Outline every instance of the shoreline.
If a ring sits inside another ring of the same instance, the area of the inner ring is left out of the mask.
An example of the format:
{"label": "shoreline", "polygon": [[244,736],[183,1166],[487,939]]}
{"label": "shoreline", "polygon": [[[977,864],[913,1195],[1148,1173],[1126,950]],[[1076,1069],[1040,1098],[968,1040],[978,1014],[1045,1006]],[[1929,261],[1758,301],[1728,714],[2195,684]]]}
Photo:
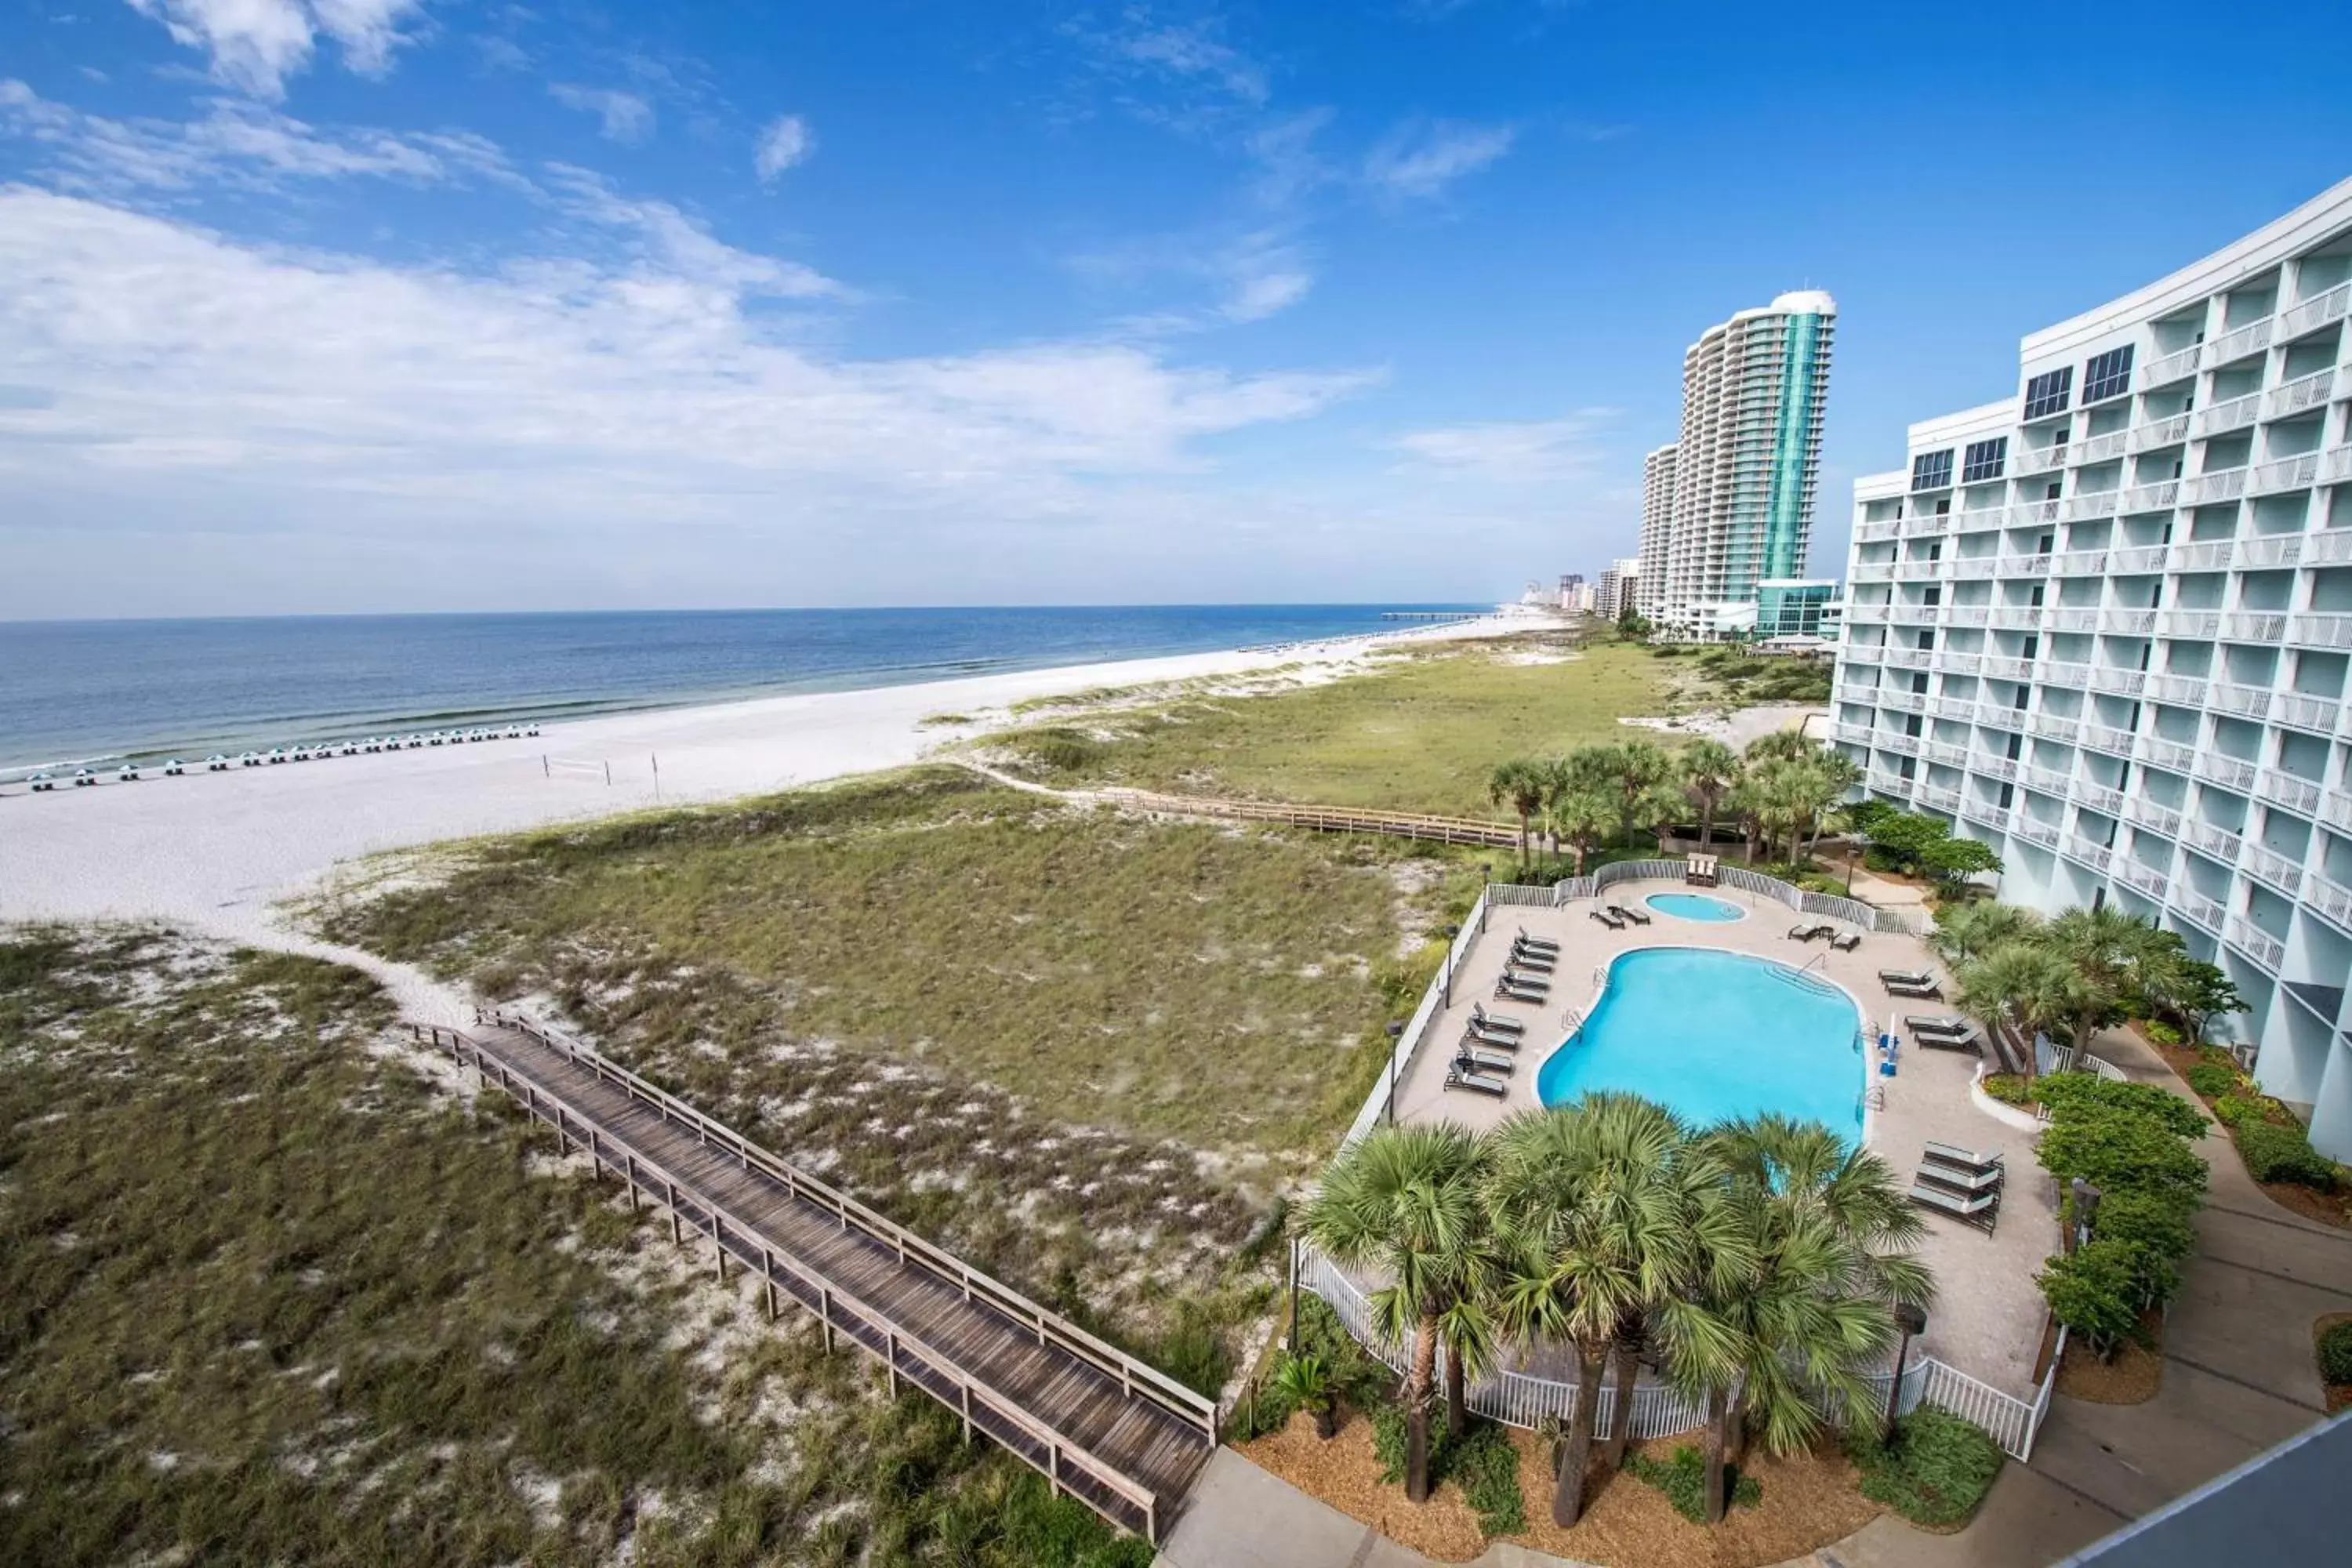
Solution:
{"label": "shoreline", "polygon": [[[909,765],[943,743],[971,739],[1012,721],[1013,704],[1119,687],[1259,675],[1282,666],[1304,666],[1303,679],[1328,679],[1362,668],[1384,647],[1509,636],[1540,623],[1499,612],[1473,620],[1247,648],[1052,667],[947,679],[636,710],[544,725],[541,736],[288,763],[94,785],[36,795],[20,781],[0,789],[0,921],[158,919],[233,941],[276,935],[275,905],[317,889],[338,867],[367,857],[478,837],[601,818],[656,805],[701,805]],[[980,722],[925,723],[943,712],[978,717]]]}

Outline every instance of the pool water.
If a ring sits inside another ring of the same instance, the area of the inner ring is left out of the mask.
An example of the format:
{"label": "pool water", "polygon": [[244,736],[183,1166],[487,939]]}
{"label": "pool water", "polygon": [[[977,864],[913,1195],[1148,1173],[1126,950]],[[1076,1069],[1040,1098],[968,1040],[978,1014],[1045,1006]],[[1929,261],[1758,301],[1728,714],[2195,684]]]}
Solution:
{"label": "pool water", "polygon": [[1770,1111],[1826,1124],[1852,1141],[1860,1142],[1864,1067],[1858,1047],[1859,1014],[1853,998],[1835,986],[1767,959],[1706,949],[1651,947],[1623,953],[1612,964],[1602,994],[1580,1028],[1545,1060],[1537,1078],[1538,1098],[1546,1107],[1568,1103],[1592,1090],[1613,1089],[1643,1094],[1699,1126]]}
{"label": "pool water", "polygon": [[1650,894],[1643,901],[1650,909],[1675,917],[1696,921],[1718,922],[1736,921],[1744,918],[1745,911],[1730,901],[1704,894],[1679,892]]}

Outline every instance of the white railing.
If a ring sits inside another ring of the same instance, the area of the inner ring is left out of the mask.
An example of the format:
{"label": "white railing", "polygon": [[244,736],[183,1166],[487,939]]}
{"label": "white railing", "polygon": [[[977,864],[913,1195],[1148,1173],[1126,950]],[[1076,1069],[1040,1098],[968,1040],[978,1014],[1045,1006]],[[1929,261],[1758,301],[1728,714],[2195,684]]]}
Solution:
{"label": "white railing", "polygon": [[2273,769],[2264,768],[2258,776],[2256,791],[2264,799],[2307,816],[2316,814],[2322,795],[2321,786],[2315,782]]}
{"label": "white railing", "polygon": [[2305,612],[2289,616],[2288,630],[2291,640],[2300,645],[2327,647],[2352,647],[2352,613],[2332,612]]}
{"label": "white railing", "polygon": [[2301,882],[2302,871],[2297,864],[2259,845],[2248,845],[2242,864],[2248,872],[2269,886],[2291,897],[2295,894]]}
{"label": "white railing", "polygon": [[1985,675],[1994,678],[2013,680],[2023,680],[2031,679],[2032,666],[2029,660],[2000,656],[1984,656],[1982,668]]}
{"label": "white railing", "polygon": [[2235,542],[2224,539],[2179,543],[2169,548],[2169,569],[2176,572],[2224,569],[2231,563],[2235,550]]}
{"label": "white railing", "polygon": [[2000,507],[1988,507],[1965,510],[1950,514],[1948,519],[1956,532],[2002,527],[2007,510]]}
{"label": "white railing", "polygon": [[2282,691],[2273,700],[2273,717],[2278,722],[2296,728],[2326,734],[2334,730],[2344,709],[2342,701]]}
{"label": "white railing", "polygon": [[2118,495],[2115,489],[2081,494],[2067,498],[2061,512],[2062,521],[2081,521],[2113,516],[2116,510]]}
{"label": "white railing", "polygon": [[2300,555],[2303,537],[2294,533],[2281,533],[2250,538],[2241,542],[2238,553],[2238,563],[2251,567],[2287,566],[2295,564]]}
{"label": "white railing", "polygon": [[2200,363],[2203,345],[2193,343],[2186,348],[2152,359],[2141,368],[2141,383],[2143,389],[2159,386],[2194,374]]}
{"label": "white railing", "polygon": [[2352,280],[2339,283],[2286,310],[2278,317],[2282,337],[2292,338],[2346,315],[2352,307]]}
{"label": "white railing", "polygon": [[2068,458],[2067,447],[2063,442],[2051,447],[2039,448],[2021,448],[2011,455],[2012,475],[2021,476],[2051,470],[2064,466]]}
{"label": "white railing", "polygon": [[[1906,1366],[1895,1409],[1906,1415],[1926,1403],[1975,1423],[2014,1458],[2026,1459],[2048,1402],[2050,1383],[2046,1379],[2032,1401],[2019,1399],[1924,1354]],[[1465,1403],[1479,1415],[1523,1429],[1536,1429],[1549,1420],[1569,1421],[1574,1417],[1580,1392],[1576,1383],[1517,1371],[1499,1371],[1467,1384]],[[1406,1371],[1410,1349],[1378,1332],[1368,1296],[1344,1271],[1303,1244],[1294,1250],[1296,1282],[1326,1302],[1361,1346],[1400,1376]],[[1636,1384],[1627,1428],[1633,1438],[1662,1437],[1705,1425],[1704,1403],[1655,1382]],[[1607,1432],[1614,1424],[1614,1379],[1603,1378],[1595,1405],[1595,1432]],[[1893,1380],[1891,1368],[1866,1378],[1876,1400],[1884,1400]]]}
{"label": "white railing", "polygon": [[2112,852],[2105,847],[2097,845],[2077,835],[2070,835],[2063,843],[2063,853],[2095,870],[2105,871]]}
{"label": "white railing", "polygon": [[2134,823],[2147,826],[2168,837],[2178,838],[2182,819],[2179,812],[2143,796],[2132,798],[2127,806],[2127,816]]}
{"label": "white railing", "polygon": [[2126,799],[2121,790],[2086,782],[2077,785],[2074,793],[2078,803],[2098,812],[2110,816],[2121,816]]}
{"label": "white railing", "polygon": [[2217,610],[2169,610],[2161,613],[2159,626],[2165,635],[2178,638],[2209,639],[2217,636],[2221,614]]}
{"label": "white railing", "polygon": [[2183,500],[2189,505],[2199,505],[2240,499],[2246,491],[2248,470],[2244,466],[2200,474],[2186,482]]}
{"label": "white railing", "polygon": [[[2324,455],[2322,477],[2324,480],[2331,482],[2352,479],[2352,445],[2336,447]],[[2352,374],[2347,374],[2345,379],[2347,394],[2352,395]]]}
{"label": "white railing", "polygon": [[2132,696],[2141,694],[2147,678],[2142,671],[2101,667],[2094,670],[2090,678],[2090,684],[2095,690],[2118,695]]}
{"label": "white railing", "polygon": [[2078,445],[2071,462],[2078,464],[2096,463],[2122,455],[2126,450],[2128,439],[2128,431],[2118,430],[2090,437]]}
{"label": "white railing", "polygon": [[2216,367],[2267,348],[2272,342],[2275,322],[2274,318],[2265,318],[2228,332],[2208,343],[2208,364]]}
{"label": "white railing", "polygon": [[[2334,528],[2302,537],[2303,553],[2305,563],[2315,565],[2342,563],[2352,561],[2352,526]],[[2352,460],[2334,465],[2342,471],[2329,476],[2337,479],[2352,478]],[[2344,447],[2330,456],[2352,458],[2352,447]]]}
{"label": "white railing", "polygon": [[1939,649],[1936,651],[1936,666],[1942,671],[1954,674],[1973,675],[1979,672],[1983,663],[1981,656],[1972,653],[1954,652]]}
{"label": "white railing", "polygon": [[2185,823],[2180,837],[2181,840],[2195,849],[2225,863],[2234,863],[2242,850],[2242,839],[2236,834],[2207,823],[2189,821]]}
{"label": "white railing", "polygon": [[1954,626],[1983,626],[1989,622],[1990,606],[1968,604],[1956,604],[1947,606],[1946,624]]}
{"label": "white railing", "polygon": [[2043,664],[2039,679],[2045,684],[2071,687],[2083,687],[2088,684],[2092,668],[2086,663],[2052,660]]}
{"label": "white railing", "polygon": [[2065,772],[2028,764],[2022,768],[2022,780],[2028,786],[2055,797],[2063,797],[2069,793],[2072,782],[2071,775]]}
{"label": "white railing", "polygon": [[2097,575],[2106,570],[2108,552],[2103,550],[2078,550],[2062,552],[2051,557],[2052,565],[2059,575]]}
{"label": "white railing", "polygon": [[2269,416],[2277,418],[2329,402],[2336,374],[2335,367],[2284,383],[2269,393]]}
{"label": "white railing", "polygon": [[2269,493],[2309,487],[2315,481],[2319,467],[2319,454],[2314,451],[2263,463],[2251,469],[2247,488],[2253,493]]}
{"label": "white railing", "polygon": [[2340,927],[2352,931],[2352,889],[2315,873],[2309,879],[2304,897],[2308,906]]}
{"label": "white railing", "polygon": [[2199,413],[2195,420],[2198,435],[2207,437],[2221,435],[2255,423],[2259,417],[2262,397],[2260,393],[2252,393],[2213,405]]}
{"label": "white railing", "polygon": [[1857,542],[1883,542],[1895,539],[1899,531],[1899,519],[1881,519],[1865,521],[1855,525],[1853,535]]}
{"label": "white railing", "polygon": [[2144,689],[2147,695],[2158,700],[2183,706],[2200,706],[2208,683],[2201,678],[2155,672],[2147,677]]}
{"label": "white railing", "polygon": [[2179,772],[2188,772],[2193,767],[2197,754],[2194,746],[2143,733],[2139,738],[2136,752],[2141,761],[2163,768]]}
{"label": "white railing", "polygon": [[2284,944],[2263,931],[2244,916],[2231,916],[2224,935],[2229,942],[2273,975],[2279,972],[2284,957]]}
{"label": "white railing", "polygon": [[2056,825],[2043,822],[2028,816],[2021,815],[2014,823],[2011,830],[2016,836],[2045,847],[2055,848],[2060,842],[2061,833]]}
{"label": "white railing", "polygon": [[2016,503],[2010,508],[2010,526],[2019,526],[2056,521],[2061,501],[2053,498],[2037,500]]}
{"label": "white railing", "polygon": [[2109,567],[2111,574],[2122,574],[2159,572],[2163,570],[2168,548],[2160,544],[2120,548],[2109,552]]}
{"label": "white railing", "polygon": [[2219,934],[2226,920],[2225,910],[2218,901],[2195,892],[2185,889],[2168,904],[2174,910],[2207,931]]}
{"label": "white railing", "polygon": [[2155,900],[2161,901],[2168,884],[2168,872],[2126,857],[2116,863],[2114,873],[2117,880]]}
{"label": "white railing", "polygon": [[2263,689],[2217,683],[2209,688],[2208,703],[2214,710],[2237,716],[2259,719],[2267,713],[2272,693]]}
{"label": "white railing", "polygon": [[2120,510],[2126,513],[2168,510],[2177,504],[2179,486],[2178,480],[2168,479],[2153,483],[2134,486],[2123,490],[2120,496]]}
{"label": "white railing", "polygon": [[1362,1138],[1379,1121],[1433,1023],[1449,1003],[1452,979],[1485,928],[1489,910],[1496,903],[1519,900],[1497,897],[1505,891],[1538,893],[1546,905],[1552,901],[1551,889],[1520,889],[1506,884],[1488,884],[1465,921],[1391,1055],[1382,1077],[1373,1087],[1343,1140],[1343,1146]]}

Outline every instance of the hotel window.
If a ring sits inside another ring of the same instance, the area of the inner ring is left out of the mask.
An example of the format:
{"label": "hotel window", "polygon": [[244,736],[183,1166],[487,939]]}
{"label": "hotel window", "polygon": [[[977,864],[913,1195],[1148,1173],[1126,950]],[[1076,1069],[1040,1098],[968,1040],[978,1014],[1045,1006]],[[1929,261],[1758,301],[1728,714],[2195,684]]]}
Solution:
{"label": "hotel window", "polygon": [[2005,464],[2007,440],[2006,437],[1969,444],[1965,451],[1962,477],[1964,484],[2000,479]]}
{"label": "hotel window", "polygon": [[2022,417],[2031,420],[2063,412],[2068,408],[2074,375],[2072,366],[2032,378],[2027,386]]}
{"label": "hotel window", "polygon": [[1910,489],[1915,491],[1932,490],[1948,488],[1951,483],[1953,454],[1949,448],[1941,451],[1921,454],[1915,458]]}
{"label": "hotel window", "polygon": [[2134,353],[2130,345],[2095,356],[2084,366],[2084,404],[2088,404],[2125,394],[2129,388]]}

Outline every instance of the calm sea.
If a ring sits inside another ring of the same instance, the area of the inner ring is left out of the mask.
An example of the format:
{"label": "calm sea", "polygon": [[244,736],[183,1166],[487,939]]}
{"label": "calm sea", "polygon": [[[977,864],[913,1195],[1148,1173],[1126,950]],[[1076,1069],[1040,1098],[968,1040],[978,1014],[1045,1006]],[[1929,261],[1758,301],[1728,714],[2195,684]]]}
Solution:
{"label": "calm sea", "polygon": [[1307,640],[1383,629],[1382,610],[1473,610],[1490,606],[1412,605],[877,609],[304,617],[0,624],[0,770],[206,753],[390,731],[545,720],[777,692],[866,688],[1005,671]]}

